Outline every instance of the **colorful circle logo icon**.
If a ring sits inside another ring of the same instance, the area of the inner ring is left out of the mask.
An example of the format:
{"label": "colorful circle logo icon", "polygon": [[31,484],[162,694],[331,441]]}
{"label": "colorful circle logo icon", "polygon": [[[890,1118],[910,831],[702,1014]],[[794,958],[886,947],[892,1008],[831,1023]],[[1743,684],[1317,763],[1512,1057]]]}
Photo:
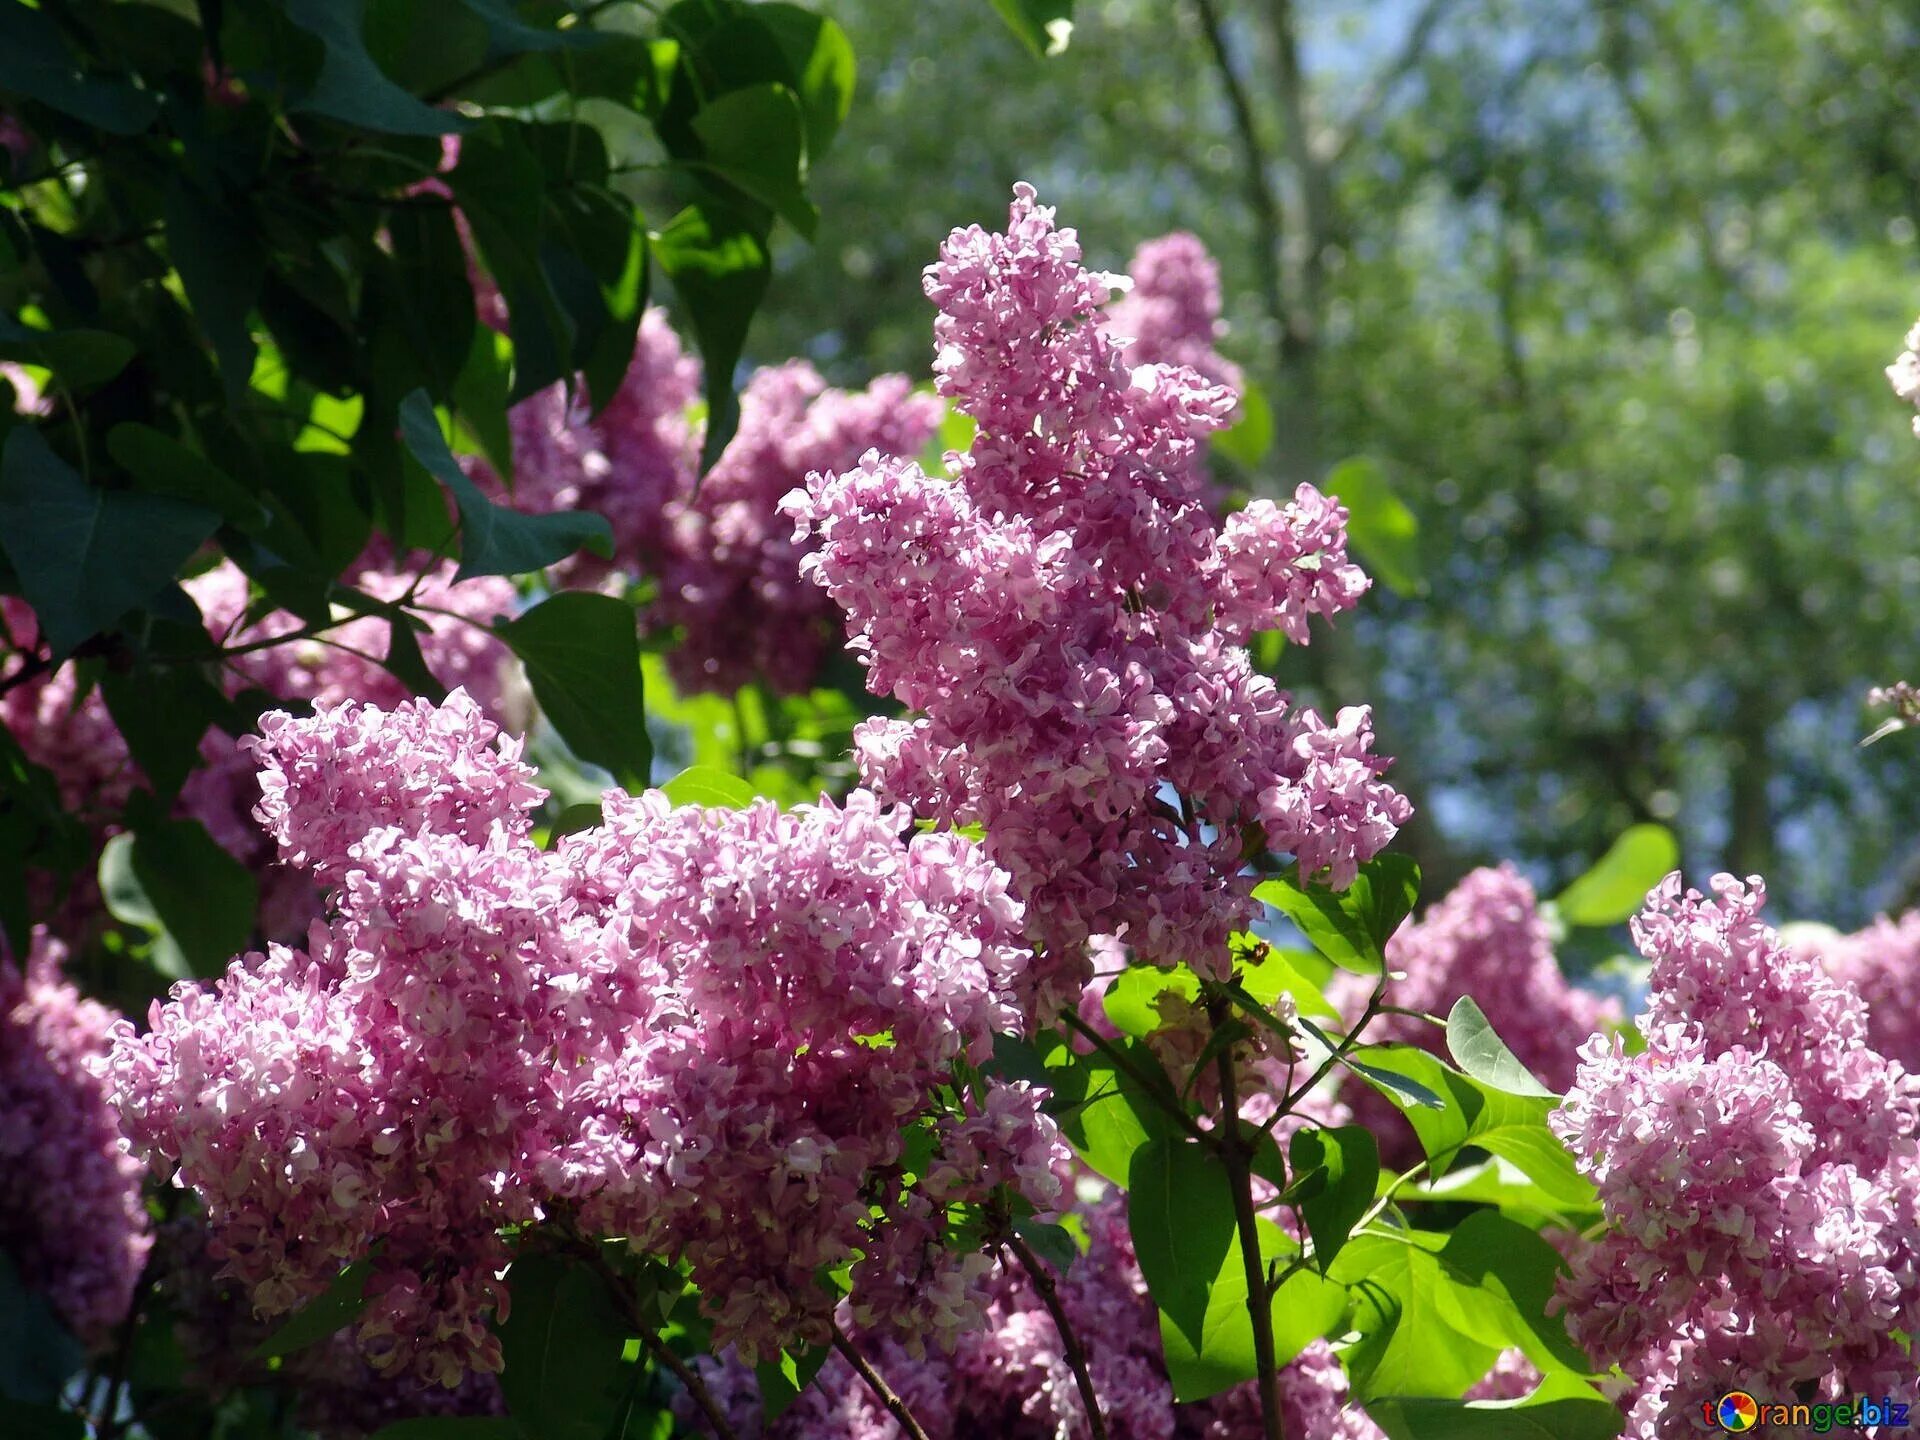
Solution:
{"label": "colorful circle logo icon", "polygon": [[1740,1433],[1753,1429],[1758,1422],[1759,1406],[1753,1397],[1746,1392],[1734,1391],[1723,1395],[1718,1402],[1715,1413],[1718,1425],[1727,1432]]}

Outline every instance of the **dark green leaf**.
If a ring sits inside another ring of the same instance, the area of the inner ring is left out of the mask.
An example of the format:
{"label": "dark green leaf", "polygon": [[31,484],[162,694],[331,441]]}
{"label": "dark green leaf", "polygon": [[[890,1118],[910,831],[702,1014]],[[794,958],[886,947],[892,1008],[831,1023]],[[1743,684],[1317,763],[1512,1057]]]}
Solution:
{"label": "dark green leaf", "polygon": [[137,351],[134,342],[119,334],[97,329],[34,330],[0,314],[0,357],[52,370],[57,381],[78,390],[88,389],[119,374]]}
{"label": "dark green leaf", "polygon": [[[1503,1329],[1480,1336],[1490,1343],[1518,1344],[1542,1371],[1565,1370],[1586,1375],[1593,1366],[1568,1335],[1562,1317],[1547,1313],[1567,1266],[1560,1252],[1531,1228],[1488,1210],[1477,1210],[1450,1233],[1440,1255],[1454,1273],[1508,1300],[1512,1316],[1503,1318]],[[1516,1322],[1525,1329],[1516,1335],[1513,1328]]]}
{"label": "dark green leaf", "polygon": [[1566,888],[1553,902],[1561,919],[1571,926],[1604,927],[1623,922],[1644,904],[1648,892],[1679,865],[1678,846],[1671,832],[1664,826],[1644,822],[1624,831],[1595,865]]}
{"label": "dark green leaf", "polygon": [[228,397],[235,400],[246,394],[258,351],[247,322],[260,295],[266,272],[265,256],[246,219],[178,176],[167,186],[163,206],[170,255],[199,323],[214,348]]}
{"label": "dark green leaf", "polygon": [[1302,880],[1295,871],[1261,884],[1253,894],[1287,915],[1319,952],[1340,966],[1361,973],[1377,973],[1385,967],[1385,944],[1413,908],[1419,892],[1419,867],[1409,856],[1386,853],[1365,864],[1346,889],[1338,892],[1314,880]]}
{"label": "dark green leaf", "polygon": [[653,239],[654,255],[672,282],[685,308],[704,362],[708,413],[701,462],[703,474],[716,461],[737,428],[739,412],[733,382],[752,316],[764,295],[772,273],[763,235],[737,214],[712,204],[687,208]]}
{"label": "dark green leaf", "polygon": [[456,381],[453,396],[460,421],[468,430],[510,493],[515,481],[511,433],[507,418],[513,366],[512,342],[486,326],[475,326],[469,353]]}
{"label": "dark green leaf", "polygon": [[222,470],[186,444],[149,426],[130,421],[114,426],[107,436],[108,453],[148,492],[170,496],[217,512],[223,520],[250,535],[266,530],[270,515],[258,496],[245,489]]}
{"label": "dark green leaf", "polygon": [[696,113],[691,124],[703,147],[701,163],[786,220],[803,236],[812,240],[817,228],[818,211],[805,196],[806,168],[805,123],[798,97],[784,85],[765,84],[730,91],[713,99]]}
{"label": "dark green leaf", "polygon": [[988,0],[994,9],[1021,42],[1036,58],[1056,55],[1067,48],[1072,29],[1072,0]]}
{"label": "dark green leaf", "polygon": [[520,617],[496,628],[524,663],[536,700],[569,748],[582,759],[601,766],[630,788],[644,787],[650,778],[652,746],[646,730],[635,611],[622,600],[592,592],[562,592],[546,599]]}
{"label": "dark green leaf", "polygon": [[1469,996],[1460,996],[1447,1018],[1446,1034],[1449,1053],[1464,1072],[1494,1088],[1516,1094],[1558,1098],[1530,1073],[1499,1037],[1476,1002]]}
{"label": "dark green leaf", "polygon": [[542,569],[595,541],[604,554],[611,541],[611,529],[604,517],[584,512],[561,512],[533,516],[493,504],[463,472],[448,447],[426,392],[414,391],[400,406],[401,432],[407,448],[420,463],[452,493],[461,518],[461,562],[456,579],[485,574],[515,575]]}
{"label": "dark green leaf", "polygon": [[517,1258],[507,1276],[511,1304],[499,1331],[505,1361],[501,1381],[509,1412],[535,1440],[604,1440],[619,1411],[623,1395],[621,1356],[632,1326],[615,1308],[604,1280],[586,1264],[557,1256],[537,1254]]}
{"label": "dark green leaf", "polygon": [[758,798],[750,784],[727,771],[707,766],[693,766],[681,772],[659,787],[676,807],[694,805],[708,808],[741,809],[751,805]]}
{"label": "dark green leaf", "polygon": [[806,121],[806,151],[810,165],[817,165],[828,149],[851,106],[856,83],[856,63],[853,50],[842,28],[832,19],[801,7],[776,1],[754,5],[749,18],[771,33],[785,55],[790,69],[788,84],[799,97]]}
{"label": "dark green leaf", "polygon": [[26,96],[87,124],[117,135],[135,135],[147,129],[159,110],[155,97],[134,88],[123,80],[88,75],[73,57],[54,22],[41,10],[12,2],[0,7],[0,90]]}
{"label": "dark green leaf", "polygon": [[219,523],[213,511],[168,497],[130,492],[106,492],[89,485],[49,448],[36,429],[24,425],[9,432],[0,462],[0,543],[56,655],[64,655],[154,596]]}
{"label": "dark green leaf", "polygon": [[159,920],[197,976],[216,975],[251,942],[258,899],[257,881],[249,870],[213,840],[199,820],[163,818],[138,825],[131,850],[131,872]]}
{"label": "dark green leaf", "polygon": [[1315,1259],[1323,1272],[1347,1242],[1354,1226],[1374,1202],[1380,1169],[1377,1144],[1372,1134],[1361,1125],[1332,1128],[1307,1128],[1296,1132],[1289,1145],[1289,1157],[1294,1173],[1320,1171],[1326,1182],[1312,1195],[1302,1200],[1300,1207],[1313,1242]]}
{"label": "dark green leaf", "polygon": [[[1444,1087],[1423,1082],[1399,1067],[1381,1064],[1377,1057],[1387,1052],[1384,1047],[1373,1047],[1362,1053],[1349,1052],[1340,1062],[1353,1072],[1360,1075],[1404,1108],[1409,1105],[1435,1110],[1445,1109]],[[1299,1023],[1302,1031],[1323,1054],[1332,1054],[1338,1049],[1332,1038],[1311,1021],[1302,1017]],[[1446,1068],[1426,1054],[1408,1048],[1408,1065],[1416,1065],[1423,1061],[1443,1072]]]}
{"label": "dark green leaf", "polygon": [[221,692],[201,673],[189,667],[169,666],[110,673],[103,677],[99,688],[116,726],[124,738],[132,757],[162,801],[169,804],[199,759],[199,745],[206,732],[229,713],[230,708]]}
{"label": "dark green leaf", "polygon": [[474,295],[467,271],[467,261],[450,208],[418,205],[393,207],[386,221],[392,248],[391,265],[370,269],[368,278],[387,277],[382,292],[397,318],[396,334],[403,337],[436,399],[451,399],[478,337]]}
{"label": "dark green leaf", "polygon": [[58,1402],[66,1382],[86,1360],[86,1349],[61,1325],[45,1296],[27,1286],[7,1254],[0,1249],[0,1396],[27,1406],[51,1406]]}
{"label": "dark green leaf", "polygon": [[1081,1252],[1073,1234],[1060,1224],[1043,1222],[1030,1217],[1016,1220],[1013,1225],[1014,1232],[1037,1257],[1051,1265],[1054,1270],[1064,1275],[1080,1257]]}
{"label": "dark green leaf", "polygon": [[555,296],[542,263],[545,228],[547,176],[531,142],[537,127],[490,119],[463,138],[459,162],[448,178],[480,251],[507,305],[514,357],[513,399],[519,399],[571,373],[569,359],[574,351],[571,322]]}
{"label": "dark green leaf", "polygon": [[31,1404],[15,1400],[0,1393],[0,1433],[12,1440],[83,1440],[87,1433],[86,1425],[79,1414],[52,1404]]}
{"label": "dark green leaf", "polygon": [[1362,563],[1398,594],[1424,593],[1425,585],[1418,543],[1418,523],[1412,511],[1395,495],[1381,467],[1369,458],[1353,458],[1334,466],[1322,488],[1349,509],[1348,540]]}
{"label": "dark green leaf", "polygon": [[364,0],[284,0],[285,13],[295,24],[319,38],[325,50],[321,71],[309,91],[291,105],[293,110],[317,114],[383,133],[430,136],[463,131],[467,123],[455,112],[426,105],[388,78],[369,55],[362,31]]}
{"label": "dark green leaf", "polygon": [[358,1318],[367,1303],[364,1290],[370,1267],[366,1261],[360,1261],[345,1267],[325,1291],[309,1300],[254,1349],[253,1358],[260,1361],[290,1354],[327,1339]]}

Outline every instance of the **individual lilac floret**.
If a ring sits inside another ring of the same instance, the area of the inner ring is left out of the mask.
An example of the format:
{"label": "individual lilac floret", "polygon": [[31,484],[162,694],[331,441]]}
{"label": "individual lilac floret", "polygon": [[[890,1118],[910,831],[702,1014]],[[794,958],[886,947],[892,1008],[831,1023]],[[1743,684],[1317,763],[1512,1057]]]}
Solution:
{"label": "individual lilac floret", "polygon": [[46,1294],[64,1325],[91,1347],[103,1346],[127,1313],[151,1240],[141,1193],[142,1168],[123,1145],[104,1085],[91,1069],[106,1053],[114,1012],[82,996],[61,974],[66,949],[41,929],[34,930],[25,964],[16,966],[0,940],[0,1253],[12,1258],[27,1285]]}
{"label": "individual lilac floret", "polygon": [[1011,873],[1044,960],[1031,976],[1028,1011],[1042,1017],[1079,998],[1091,936],[1118,935],[1146,961],[1219,969],[1228,935],[1253,918],[1251,850],[1281,851],[1340,887],[1389,840],[1411,807],[1383,781],[1365,709],[1342,710],[1331,726],[1255,672],[1240,642],[1253,627],[1275,624],[1304,640],[1307,619],[1351,605],[1365,581],[1344,559],[1343,512],[1307,487],[1287,507],[1264,506],[1217,533],[1204,501],[1203,441],[1231,412],[1233,394],[1183,366],[1129,365],[1096,319],[1110,281],[1081,267],[1078,242],[1019,185],[1005,233],[955,230],[925,280],[936,306],[937,388],[979,424],[970,452],[950,457],[953,475],[929,476],[910,460],[869,451],[851,471],[817,475],[784,502],[798,539],[818,543],[801,567],[841,607],[870,687],[922,712],[915,721],[872,720],[856,730],[856,755],[867,784],[942,824],[983,826],[990,854]]}
{"label": "individual lilac floret", "polygon": [[1561,1291],[1571,1334],[1600,1363],[1618,1365],[1630,1380],[1628,1433],[1649,1439],[1697,1434],[1700,1405],[1725,1389],[1727,1375],[1765,1375],[1784,1389],[1810,1388],[1815,1399],[1892,1392],[1912,1374],[1912,1360],[1896,1336],[1920,1321],[1920,1083],[1870,1047],[1860,996],[1784,945],[1757,917],[1765,894],[1758,879],[1714,878],[1714,900],[1683,889],[1676,874],[1654,890],[1633,932],[1651,967],[1649,1012],[1638,1021],[1647,1048],[1630,1056],[1620,1036],[1596,1037],[1584,1048],[1574,1086],[1551,1123],[1598,1188],[1610,1230],[1595,1244],[1576,1250]]}

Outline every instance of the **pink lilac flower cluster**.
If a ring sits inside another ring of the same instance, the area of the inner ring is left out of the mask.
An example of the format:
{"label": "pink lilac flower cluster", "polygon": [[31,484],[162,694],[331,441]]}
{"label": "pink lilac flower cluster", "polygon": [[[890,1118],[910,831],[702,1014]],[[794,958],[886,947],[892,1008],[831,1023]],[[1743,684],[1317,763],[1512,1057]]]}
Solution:
{"label": "pink lilac flower cluster", "polygon": [[1920,1321],[1920,1082],[1870,1046],[1866,1010],[1858,994],[1788,947],[1758,918],[1765,892],[1758,879],[1714,878],[1714,899],[1682,888],[1677,874],[1657,888],[1633,928],[1638,946],[1651,963],[1649,1011],[1638,1021],[1647,1049],[1629,1056],[1620,1036],[1596,1037],[1585,1047],[1574,1087],[1551,1123],[1600,1192],[1610,1231],[1576,1253],[1561,1291],[1572,1336],[1601,1364],[1617,1364],[1633,1384],[1628,1433],[1647,1438],[1695,1434],[1701,1407],[1733,1376],[1763,1376],[1781,1392],[1810,1386],[1822,1400],[1851,1393],[1893,1393],[1912,1379],[1912,1360],[1898,1337]]}
{"label": "pink lilac flower cluster", "polygon": [[1244,381],[1240,368],[1217,351],[1216,345],[1227,329],[1221,315],[1221,285],[1218,265],[1199,238],[1187,232],[1175,232],[1141,243],[1128,263],[1129,288],[1106,307],[1103,321],[1116,339],[1127,341],[1122,358],[1131,365],[1154,363],[1188,367],[1208,381],[1238,393]]}
{"label": "pink lilac flower cluster", "polygon": [[[408,687],[378,663],[389,643],[388,622],[380,617],[358,617],[328,631],[324,639],[290,639],[304,624],[286,611],[273,611],[249,622],[250,582],[239,568],[226,561],[183,583],[212,638],[233,650],[284,639],[228,658],[219,678],[229,696],[254,688],[284,701],[359,700],[394,706],[409,695]],[[0,721],[29,761],[53,774],[64,807],[104,838],[143,779],[97,687],[81,692],[77,668],[68,663],[0,692]],[[413,576],[371,564],[350,573],[348,582],[376,599],[395,602],[410,592],[428,624],[416,637],[426,668],[443,684],[468,688],[496,719],[523,728],[526,706],[509,650],[486,629],[487,621],[511,611],[516,595],[510,580],[483,576],[455,584],[450,563],[429,571],[415,588]],[[177,812],[201,822],[217,842],[263,878],[262,927],[271,936],[299,930],[314,911],[311,884],[271,865],[272,851],[250,816],[258,796],[254,766],[235,737],[215,727],[201,738],[199,765],[187,776]],[[18,672],[38,647],[38,628],[31,609],[16,597],[0,597],[7,645],[0,652],[0,680]],[[77,910],[96,913],[97,898],[82,880]]]}
{"label": "pink lilac flower cluster", "polygon": [[[173,1162],[207,1207],[214,1254],[264,1315],[283,1314],[323,1288],[345,1264],[373,1257],[359,1342],[378,1367],[448,1384],[500,1363],[486,1320],[505,1304],[503,1227],[562,1209],[588,1230],[692,1266],[719,1341],[750,1357],[829,1339],[833,1302],[820,1277],[851,1262],[857,1312],[910,1345],[951,1339],[980,1316],[986,1268],[944,1250],[946,1209],[1007,1185],[1041,1211],[1059,1199],[1060,1140],[1029,1089],[989,1089],[956,1114],[934,1113],[933,1091],[990,1056],[993,1032],[1011,1027],[1021,965],[1021,910],[977,844],[947,833],[902,839],[909,817],[866,794],[783,813],[763,802],[743,811],[673,810],[664,795],[607,793],[604,824],[543,851],[531,839],[530,813],[544,797],[518,750],[462,691],[439,707],[413,700],[390,712],[321,701],[311,719],[269,715],[253,748],[262,766],[260,815],[284,859],[329,884],[336,912],[303,945],[239,959],[210,990],[184,984],[150,1014],[150,1034],[119,1029],[109,1069],[125,1132],[144,1153]],[[904,1182],[902,1131],[924,1127],[934,1160],[919,1183]]]}
{"label": "pink lilac flower cluster", "polygon": [[1797,947],[1817,958],[1836,979],[1855,987],[1867,1007],[1869,1041],[1877,1051],[1907,1067],[1920,1067],[1920,911],[1911,911],[1896,918],[1883,915],[1859,932],[1816,942],[1796,942]]}
{"label": "pink lilac flower cluster", "polygon": [[729,692],[757,679],[782,694],[804,691],[817,681],[825,660],[841,646],[839,617],[831,601],[800,575],[801,548],[777,511],[782,498],[811,473],[848,469],[870,448],[917,454],[938,428],[944,407],[936,396],[914,391],[904,375],[883,376],[862,392],[830,389],[806,361],[794,361],[756,371],[742,393],[740,429],[709,474],[670,508],[653,622],[682,632],[667,661],[682,690]]}
{"label": "pink lilac flower cluster", "polygon": [[114,1012],[80,994],[61,974],[66,949],[43,929],[35,929],[24,964],[15,965],[0,940],[0,1254],[12,1258],[27,1286],[45,1292],[62,1322],[88,1345],[103,1345],[128,1311],[151,1241],[140,1192],[142,1169],[125,1148],[103,1084],[88,1067],[106,1053]]}
{"label": "pink lilac flower cluster", "polygon": [[[1910,404],[1920,407],[1920,320],[1907,333],[1903,351],[1885,372],[1896,394]],[[1912,421],[1916,435],[1920,435],[1920,414]]]}
{"label": "pink lilac flower cluster", "polygon": [[1086,980],[1089,937],[1118,934],[1145,960],[1219,968],[1229,934],[1252,919],[1250,848],[1287,853],[1340,886],[1391,838],[1410,806],[1382,780],[1366,709],[1343,709],[1333,724],[1291,706],[1236,642],[1256,629],[1280,627],[1305,640],[1307,618],[1349,607],[1367,583],[1346,557],[1340,511],[1306,485],[1289,505],[1248,510],[1217,532],[1203,501],[1202,442],[1232,410],[1232,393],[1184,367],[1130,367],[1096,317],[1113,283],[1081,267],[1078,241],[1020,185],[1005,233],[955,230],[925,277],[936,323],[938,390],[979,425],[970,453],[951,456],[952,476],[927,476],[912,459],[869,452],[852,471],[814,476],[783,503],[798,540],[818,539],[801,566],[843,609],[870,687],[922,712],[915,721],[871,720],[856,730],[857,758],[868,785],[942,824],[982,824],[991,854],[1012,872],[1045,961],[1030,990],[1038,1014],[1074,1002]]}
{"label": "pink lilac flower cluster", "polygon": [[[781,693],[803,692],[817,682],[825,659],[837,648],[838,622],[831,602],[799,577],[800,548],[776,511],[781,498],[814,471],[845,469],[870,447],[917,452],[936,432],[944,409],[937,397],[914,391],[905,376],[884,376],[862,391],[830,389],[810,365],[798,360],[756,371],[742,393],[739,430],[705,478],[698,475],[699,427],[688,419],[701,374],[657,308],[644,316],[632,365],[605,411],[592,419],[583,397],[555,384],[510,411],[515,477],[511,503],[525,510],[588,509],[608,517],[615,541],[610,561],[584,553],[555,568],[555,578],[566,584],[602,584],[612,573],[655,579],[658,594],[644,616],[653,629],[679,636],[667,659],[677,684],[685,691],[728,693],[756,680]],[[501,488],[486,466],[468,462],[484,484]]]}
{"label": "pink lilac flower cluster", "polygon": [[[1534,1076],[1553,1089],[1564,1090],[1574,1079],[1581,1046],[1594,1034],[1621,1021],[1620,1005],[1569,983],[1559,967],[1532,885],[1509,864],[1473,871],[1416,922],[1404,925],[1388,942],[1390,968],[1404,976],[1389,987],[1388,1001],[1400,1008],[1444,1017],[1463,995],[1478,1003],[1502,1039]],[[1420,1155],[1418,1144],[1395,1106],[1364,1084],[1342,1085],[1343,1096],[1386,1147],[1388,1160],[1410,1165]],[[1390,1014],[1376,1018],[1365,1034],[1370,1041],[1410,1043],[1446,1057],[1444,1031],[1417,1016]],[[1359,1017],[1374,980],[1341,972],[1328,983],[1327,995],[1351,1022]]]}

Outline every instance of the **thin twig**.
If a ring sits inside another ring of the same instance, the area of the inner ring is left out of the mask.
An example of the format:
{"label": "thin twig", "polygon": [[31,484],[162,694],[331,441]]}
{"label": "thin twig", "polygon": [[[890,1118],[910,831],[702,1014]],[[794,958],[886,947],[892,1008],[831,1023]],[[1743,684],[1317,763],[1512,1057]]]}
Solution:
{"label": "thin twig", "polygon": [[[1251,1171],[1245,1137],[1241,1133],[1237,1084],[1231,1046],[1221,1046],[1216,1056],[1222,1108],[1217,1151],[1228,1176],[1245,1275],[1247,1308],[1251,1325],[1256,1367],[1256,1379],[1266,1440],[1287,1440],[1285,1422],[1279,1403],[1278,1370],[1272,1322],[1272,1295],[1261,1260],[1257,1213],[1252,1196]],[[1209,1014],[1216,1029],[1226,1020],[1226,1002],[1214,1001]]]}
{"label": "thin twig", "polygon": [[1027,1272],[1061,1339],[1063,1355],[1074,1375],[1086,1411],[1092,1440],[1106,1440],[1107,1429],[1090,1373],[1086,1354],[1066,1314],[1051,1275],[1018,1235],[1009,1233],[1004,1243]]}
{"label": "thin twig", "polygon": [[1277,1119],[1289,1112],[1337,1066],[1342,1063],[1359,1042],[1360,1035],[1381,1011],[1388,976],[1384,972],[1375,987],[1360,1018],[1325,1059],[1301,1085],[1289,1091],[1266,1128],[1270,1128]]}
{"label": "thin twig", "polygon": [[672,1372],[700,1408],[720,1440],[739,1440],[739,1436],[701,1377],[677,1355],[643,1322],[639,1326],[641,1343],[648,1353]]}
{"label": "thin twig", "polygon": [[902,1428],[909,1440],[928,1440],[926,1433],[900,1398],[859,1351],[836,1323],[833,1333],[833,1346],[855,1371]]}

